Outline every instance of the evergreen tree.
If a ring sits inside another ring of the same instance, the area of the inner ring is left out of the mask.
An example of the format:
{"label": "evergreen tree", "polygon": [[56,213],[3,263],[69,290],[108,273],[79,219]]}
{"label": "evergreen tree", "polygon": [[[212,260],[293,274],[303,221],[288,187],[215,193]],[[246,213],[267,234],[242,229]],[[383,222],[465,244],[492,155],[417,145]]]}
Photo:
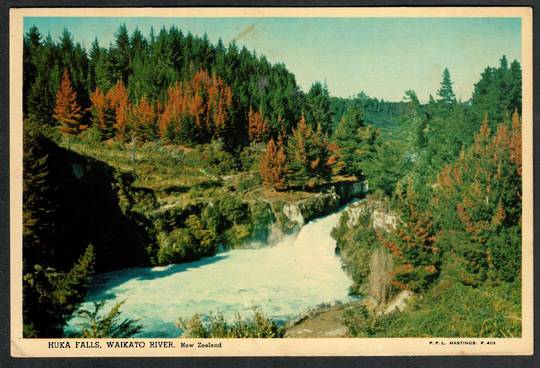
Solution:
{"label": "evergreen tree", "polygon": [[89,91],[92,91],[96,89],[96,69],[98,61],[102,53],[102,49],[99,47],[99,43],[97,37],[96,37],[92,43],[89,54],[88,66],[87,86]]}
{"label": "evergreen tree", "polygon": [[138,320],[126,319],[120,320],[120,307],[126,302],[124,301],[117,303],[106,313],[102,315],[101,311],[106,301],[94,302],[94,310],[81,309],[77,313],[83,321],[79,331],[72,334],[71,338],[131,338],[142,330],[142,325],[138,324]]}
{"label": "evergreen tree", "polygon": [[360,129],[365,126],[363,116],[360,110],[354,106],[351,106],[343,116],[334,133],[333,139],[339,149],[339,153],[340,159],[343,163],[342,168],[342,172],[349,175],[361,176],[363,160],[368,157],[362,157],[361,147],[362,143],[360,132]]}
{"label": "evergreen tree", "polygon": [[326,83],[322,84],[319,82],[315,82],[311,87],[306,97],[306,105],[304,113],[307,121],[312,124],[312,128],[316,128],[320,124],[324,132],[328,132],[332,124],[332,114],[330,110],[330,99],[328,89]]}
{"label": "evergreen tree", "polygon": [[129,36],[126,25],[122,24],[115,35],[115,48],[112,54],[112,59],[114,67],[114,75],[116,79],[121,79],[126,85],[128,82],[128,78],[130,74],[131,62],[132,56],[131,58],[130,41]]}
{"label": "evergreen tree", "polygon": [[111,89],[116,82],[116,80],[114,77],[113,67],[113,63],[110,55],[105,49],[100,51],[98,55],[96,55],[95,63],[92,58],[92,62],[95,66],[95,85],[102,91],[107,91]]}
{"label": "evergreen tree", "polygon": [[398,241],[396,247],[390,243],[390,249],[394,254],[398,262],[394,270],[394,285],[417,292],[426,290],[439,275],[441,264],[441,257],[440,250],[436,244],[435,228],[432,222],[432,214],[428,206],[426,193],[418,192],[414,187],[413,181],[409,180],[405,194],[400,192],[400,222],[397,229]]}
{"label": "evergreen tree", "polygon": [[58,271],[54,268],[35,264],[32,271],[25,274],[23,278],[23,331],[24,337],[62,337],[63,328],[67,320],[83,300],[94,268],[95,255],[93,247],[90,245],[68,273]]}
{"label": "evergreen tree", "polygon": [[320,184],[328,179],[331,173],[329,144],[326,135],[319,125],[315,132],[310,127],[303,116],[302,116],[297,126],[293,131],[287,142],[287,180],[290,185],[305,188],[312,188]]}
{"label": "evergreen tree", "polygon": [[51,93],[48,78],[39,74],[31,86],[26,100],[26,104],[29,118],[43,126],[52,124],[52,114],[54,110],[54,95]]}
{"label": "evergreen tree", "polygon": [[41,132],[41,124],[28,118],[24,121],[23,138],[23,205],[23,271],[27,272],[37,262],[51,261],[54,250],[48,246],[54,239],[55,226],[53,222],[56,205],[51,199],[54,190],[50,184],[49,160],[47,150],[46,140]]}
{"label": "evergreen tree", "polygon": [[441,85],[437,93],[440,98],[436,101],[445,106],[449,106],[456,103],[456,98],[452,86],[453,82],[451,81],[450,74],[447,67],[443,72],[442,78]]}
{"label": "evergreen tree", "polygon": [[463,150],[456,161],[444,167],[439,174],[433,203],[434,223],[440,231],[437,236],[439,249],[449,253],[449,259],[455,260],[451,268],[455,278],[466,284],[478,285],[487,281],[492,283],[509,282],[519,278],[521,261],[521,142],[521,124],[515,112],[512,125],[499,124],[495,133],[491,132],[486,118],[483,123],[471,146]]}
{"label": "evergreen tree", "polygon": [[27,102],[30,90],[36,79],[37,75],[37,65],[36,61],[41,45],[41,35],[37,27],[32,26],[29,31],[24,37],[23,48],[23,69],[25,74],[23,88],[23,102],[24,113],[28,112]]}
{"label": "evergreen tree", "polygon": [[511,114],[517,107],[519,113],[521,110],[521,97],[522,85],[521,67],[518,61],[513,61],[509,68],[507,59],[504,55],[500,61],[499,68],[488,67],[482,72],[480,80],[475,85],[472,98],[471,99],[474,117],[474,121],[478,122],[482,121],[483,116],[487,113],[491,129],[495,129],[498,124],[502,122],[509,122]]}

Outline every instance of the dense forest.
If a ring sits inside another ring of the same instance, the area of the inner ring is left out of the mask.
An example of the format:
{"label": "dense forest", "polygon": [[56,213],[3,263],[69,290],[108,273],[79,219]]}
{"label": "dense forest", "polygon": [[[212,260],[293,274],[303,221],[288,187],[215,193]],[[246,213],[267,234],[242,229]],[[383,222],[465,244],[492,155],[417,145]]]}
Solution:
{"label": "dense forest", "polygon": [[[122,24],[109,48],[102,48],[97,39],[85,50],[66,29],[58,40],[42,36],[35,26],[24,37],[24,247],[24,336],[60,336],[66,322],[83,299],[92,273],[133,265],[152,265],[193,260],[216,252],[219,243],[239,246],[246,238],[267,236],[268,226],[274,220],[261,200],[248,203],[249,196],[298,196],[320,191],[324,185],[346,180],[363,181],[369,188],[368,204],[383,205],[399,219],[396,229],[374,229],[369,211],[352,224],[345,214],[334,233],[344,266],[354,279],[353,293],[374,296],[382,304],[403,289],[423,296],[408,314],[378,317],[375,312],[362,307],[345,317],[352,335],[380,336],[391,335],[412,336],[438,334],[447,326],[443,316],[429,328],[413,323],[429,307],[438,317],[454,311],[442,309],[441,298],[460,298],[456,293],[469,293],[471,302],[479,298],[500,299],[500,309],[519,319],[519,303],[521,250],[521,66],[502,57],[498,67],[487,67],[476,84],[470,101],[457,101],[448,69],[443,70],[440,89],[423,105],[413,90],[406,91],[403,102],[388,102],[362,94],[349,98],[331,97],[325,83],[315,82],[305,94],[283,64],[274,64],[237,44],[210,43],[207,37],[198,37],[174,27],[151,32],[147,38],[137,29],[131,35]],[[495,321],[488,332],[499,337],[520,334],[519,323]],[[283,335],[272,322],[257,314],[270,336]],[[124,320],[115,336],[126,336],[138,329]],[[459,323],[452,335],[468,334],[466,320],[461,331]],[[108,317],[112,320],[120,313],[117,305]],[[186,204],[177,214],[171,203]],[[199,326],[204,336],[212,333]]]}

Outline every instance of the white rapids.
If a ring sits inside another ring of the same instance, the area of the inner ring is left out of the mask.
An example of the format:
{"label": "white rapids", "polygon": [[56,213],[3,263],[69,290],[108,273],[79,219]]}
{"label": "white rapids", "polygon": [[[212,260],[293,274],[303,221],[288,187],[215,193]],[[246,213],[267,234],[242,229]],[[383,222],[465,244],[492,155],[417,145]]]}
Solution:
{"label": "white rapids", "polygon": [[[179,317],[187,318],[197,313],[204,315],[221,311],[227,319],[232,319],[238,313],[245,317],[251,317],[255,306],[260,308],[267,316],[279,321],[283,321],[321,303],[349,300],[348,291],[352,282],[342,269],[340,260],[335,254],[335,240],[329,235],[339,219],[341,211],[308,223],[294,236],[284,236],[275,246],[252,249],[235,249],[193,262],[152,268],[133,268],[96,275],[82,308],[92,309],[92,301],[107,300],[104,310],[109,310],[113,303],[126,300],[121,309],[122,318],[140,319],[139,323],[143,325],[143,331],[136,337],[177,337],[181,332],[175,323]],[[66,328],[66,333],[80,324],[78,318],[73,318]]]}

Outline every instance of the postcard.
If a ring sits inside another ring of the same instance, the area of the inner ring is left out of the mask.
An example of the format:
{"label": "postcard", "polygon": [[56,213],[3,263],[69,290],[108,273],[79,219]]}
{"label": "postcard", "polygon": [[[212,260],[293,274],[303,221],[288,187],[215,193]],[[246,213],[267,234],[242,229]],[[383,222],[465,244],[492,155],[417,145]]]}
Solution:
{"label": "postcard", "polygon": [[526,7],[378,8],[12,8],[10,14],[11,353],[15,357],[497,355],[531,355],[533,349],[532,10]]}

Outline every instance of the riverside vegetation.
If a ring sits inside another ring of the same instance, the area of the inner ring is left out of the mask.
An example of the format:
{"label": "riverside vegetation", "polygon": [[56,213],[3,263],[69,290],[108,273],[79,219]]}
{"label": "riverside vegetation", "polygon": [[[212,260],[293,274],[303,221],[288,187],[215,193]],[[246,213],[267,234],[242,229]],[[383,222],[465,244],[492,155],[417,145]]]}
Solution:
{"label": "riverside vegetation", "polygon": [[[138,30],[131,34],[121,25],[110,48],[101,48],[96,40],[87,51],[65,30],[58,42],[43,36],[33,26],[24,39],[24,129],[23,300],[25,337],[60,337],[67,320],[75,313],[85,316],[87,324],[78,337],[129,337],[141,330],[139,321],[121,320],[120,303],[101,316],[102,303],[96,303],[94,311],[78,309],[93,273],[133,266],[149,266],[191,261],[217,253],[219,247],[241,247],[255,239],[265,244],[273,226],[290,233],[299,226],[283,213],[286,205],[302,203],[305,220],[319,216],[360,194],[348,189],[336,197],[335,189],[367,181],[371,195],[360,208],[345,214],[333,232],[344,267],[353,279],[352,293],[369,297],[370,303],[344,310],[343,318],[351,336],[516,336],[520,335],[521,243],[521,68],[502,57],[498,68],[486,67],[469,102],[456,101],[449,72],[445,70],[437,97],[422,105],[413,91],[407,91],[404,102],[386,102],[360,94],[349,99],[330,97],[326,85],[316,82],[306,94],[300,91],[292,74],[281,64],[272,65],[263,57],[235,45],[211,44],[206,37],[199,38],[173,27],[145,37]],[[219,313],[206,321],[198,315],[178,323],[192,337],[283,337],[285,330],[256,309],[253,318],[226,322]],[[415,293],[404,312],[381,313],[388,301],[403,289]],[[394,216],[395,226],[373,226],[376,211]]]}

